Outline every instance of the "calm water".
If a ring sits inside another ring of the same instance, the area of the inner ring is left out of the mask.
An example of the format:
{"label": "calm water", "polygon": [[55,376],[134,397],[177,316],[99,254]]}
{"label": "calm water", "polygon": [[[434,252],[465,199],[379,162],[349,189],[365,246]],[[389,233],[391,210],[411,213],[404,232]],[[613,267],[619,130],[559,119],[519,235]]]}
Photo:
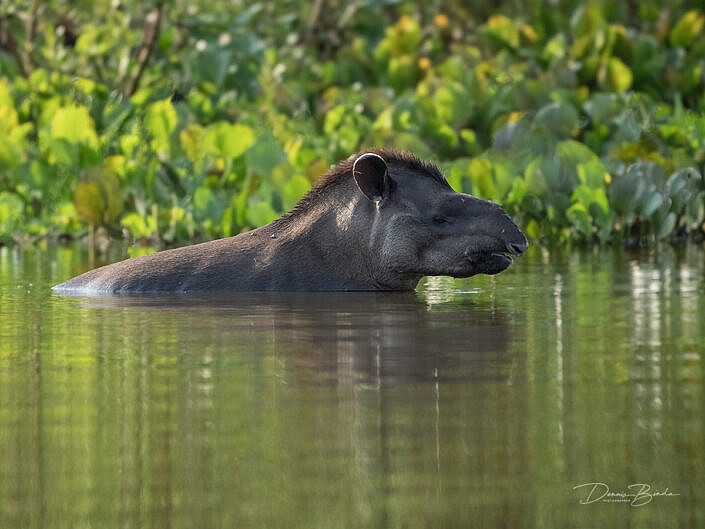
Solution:
{"label": "calm water", "polygon": [[[464,280],[428,279],[415,294],[253,294],[213,298],[178,296],[75,298],[52,296],[48,287],[95,265],[84,248],[0,249],[0,528],[441,528],[445,527],[568,528],[705,528],[705,257],[700,246],[632,253],[609,250],[600,253],[546,254],[536,248],[501,275]],[[660,496],[641,506],[603,501],[581,504],[604,493],[639,492],[628,485],[641,483],[678,496]],[[573,488],[586,483],[602,483],[588,499],[591,486]]]}

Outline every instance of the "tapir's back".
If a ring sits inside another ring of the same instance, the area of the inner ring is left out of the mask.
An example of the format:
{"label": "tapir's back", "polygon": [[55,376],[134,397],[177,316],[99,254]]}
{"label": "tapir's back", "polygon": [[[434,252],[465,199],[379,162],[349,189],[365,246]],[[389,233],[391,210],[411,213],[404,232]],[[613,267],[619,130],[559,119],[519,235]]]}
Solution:
{"label": "tapir's back", "polygon": [[218,290],[228,288],[228,283],[248,276],[252,261],[242,235],[169,250],[122,261],[89,271],[54,287],[56,292],[82,294],[117,293],[181,292]]}

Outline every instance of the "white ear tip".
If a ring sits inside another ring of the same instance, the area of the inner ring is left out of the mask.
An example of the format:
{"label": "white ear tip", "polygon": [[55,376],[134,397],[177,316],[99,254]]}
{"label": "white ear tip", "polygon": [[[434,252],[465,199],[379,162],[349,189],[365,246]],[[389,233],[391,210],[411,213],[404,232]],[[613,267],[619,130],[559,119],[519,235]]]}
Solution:
{"label": "white ear tip", "polygon": [[359,156],[356,161],[359,161],[364,159],[375,158],[380,160],[384,162],[383,158],[377,154],[373,153],[366,153]]}
{"label": "white ear tip", "polygon": [[355,161],[353,165],[353,171],[355,171],[355,167],[361,162],[366,162],[381,163],[386,168],[386,162],[380,155],[373,153],[366,153],[359,156]]}

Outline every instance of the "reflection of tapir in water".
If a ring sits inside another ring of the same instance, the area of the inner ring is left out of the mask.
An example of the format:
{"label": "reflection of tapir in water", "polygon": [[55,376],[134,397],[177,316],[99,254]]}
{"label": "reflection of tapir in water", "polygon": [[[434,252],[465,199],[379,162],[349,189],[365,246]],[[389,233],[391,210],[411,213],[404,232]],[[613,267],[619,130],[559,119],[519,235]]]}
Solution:
{"label": "reflection of tapir in water", "polygon": [[273,306],[272,325],[281,344],[292,339],[291,354],[277,353],[280,359],[286,359],[299,368],[314,373],[316,380],[342,381],[347,378],[366,383],[400,383],[414,381],[506,380],[513,357],[508,350],[512,340],[507,314],[498,310],[491,310],[466,298],[430,308],[423,299],[412,293],[383,294],[357,293],[338,296],[319,294],[305,294],[313,297],[307,310],[290,310],[278,304]]}
{"label": "reflection of tapir in water", "polygon": [[[506,380],[509,367],[516,357],[507,350],[513,340],[507,313],[495,306],[489,307],[465,293],[456,300],[429,307],[422,294],[410,292],[389,293],[361,292],[341,294],[331,293],[267,293],[211,294],[204,296],[129,296],[94,298],[87,301],[90,307],[131,309],[109,317],[126,319],[120,324],[129,330],[130,338],[148,348],[153,337],[150,329],[159,328],[177,341],[182,334],[192,340],[198,337],[199,349],[211,340],[215,349],[244,355],[252,362],[273,354],[281,367],[290,374],[297,373],[317,383],[351,381],[390,383],[429,380]],[[139,322],[134,330],[132,321]]]}
{"label": "reflection of tapir in water", "polygon": [[341,162],[322,178],[292,212],[265,226],[233,237],[161,252],[120,262],[90,271],[55,287],[59,291],[82,294],[105,292],[109,293],[230,291],[413,290],[422,276],[468,277],[478,273],[496,274],[511,264],[511,256],[521,255],[527,247],[526,238],[500,206],[452,190],[437,167],[421,161],[408,152],[377,150]]}

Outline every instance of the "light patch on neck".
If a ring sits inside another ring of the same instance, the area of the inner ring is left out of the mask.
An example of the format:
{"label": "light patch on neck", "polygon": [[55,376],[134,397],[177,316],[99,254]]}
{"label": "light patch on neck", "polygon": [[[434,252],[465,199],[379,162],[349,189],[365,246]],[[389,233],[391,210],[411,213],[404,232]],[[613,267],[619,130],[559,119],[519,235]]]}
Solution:
{"label": "light patch on neck", "polygon": [[350,227],[352,220],[356,200],[353,198],[346,204],[336,209],[336,224],[339,229],[343,231],[347,231]]}

